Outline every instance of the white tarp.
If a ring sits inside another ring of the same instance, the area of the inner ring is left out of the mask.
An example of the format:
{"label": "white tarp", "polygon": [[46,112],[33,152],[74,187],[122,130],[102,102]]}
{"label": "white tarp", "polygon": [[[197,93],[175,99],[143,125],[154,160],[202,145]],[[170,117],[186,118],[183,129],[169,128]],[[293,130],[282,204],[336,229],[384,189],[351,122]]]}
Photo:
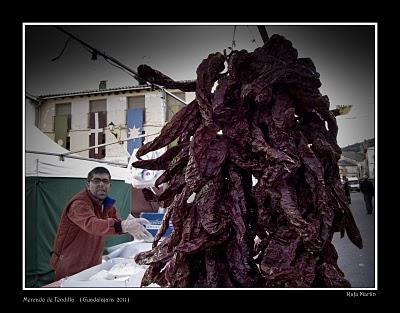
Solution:
{"label": "white tarp", "polygon": [[[148,266],[146,265],[139,265],[135,263],[134,259],[130,258],[114,258],[105,262],[63,279],[60,286],[62,288],[131,288],[140,287],[141,281]],[[119,269],[118,273],[115,272]]]}
{"label": "white tarp", "polygon": [[106,249],[109,253],[105,256],[104,255],[105,260],[107,260],[115,258],[134,258],[135,255],[139,253],[144,251],[148,251],[152,249],[152,242],[145,242],[141,240],[135,240],[133,241],[127,242],[106,248]]}
{"label": "white tarp", "polygon": [[[110,171],[112,179],[118,180],[122,180],[128,183],[131,183],[131,176],[129,170],[125,168],[114,166],[99,162],[79,159],[64,158],[64,161],[60,160],[59,156],[29,153],[25,153],[25,176],[54,177],[71,177],[86,178],[88,173],[95,167],[101,166],[106,168]],[[46,152],[60,154],[70,152],[66,149],[65,149],[53,141],[33,125],[28,124],[26,129],[25,146],[25,150],[31,151]],[[76,156],[80,155],[74,154]]]}
{"label": "white tarp", "polygon": [[[138,265],[134,260],[134,258],[138,253],[151,250],[153,244],[135,240],[135,241],[125,243],[112,247],[107,248],[110,252],[102,263],[73,275],[62,280],[61,284],[61,288],[86,288],[90,287],[95,288],[114,288],[118,287],[127,288],[131,288],[140,287],[141,282],[148,265]],[[160,287],[159,285],[153,284],[147,287]]]}

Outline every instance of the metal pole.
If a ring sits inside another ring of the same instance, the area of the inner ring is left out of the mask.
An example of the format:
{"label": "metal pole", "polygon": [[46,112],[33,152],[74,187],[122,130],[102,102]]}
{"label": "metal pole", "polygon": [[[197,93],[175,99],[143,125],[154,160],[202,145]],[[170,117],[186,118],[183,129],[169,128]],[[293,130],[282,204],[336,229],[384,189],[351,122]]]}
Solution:
{"label": "metal pole", "polygon": [[181,99],[172,93],[163,88],[161,88],[162,90],[163,91],[170,96],[177,100],[185,105],[187,105],[189,104],[185,102]]}
{"label": "metal pole", "polygon": [[259,26],[257,26],[260,33],[263,41],[265,45],[269,39],[269,37],[265,26],[263,25]]}

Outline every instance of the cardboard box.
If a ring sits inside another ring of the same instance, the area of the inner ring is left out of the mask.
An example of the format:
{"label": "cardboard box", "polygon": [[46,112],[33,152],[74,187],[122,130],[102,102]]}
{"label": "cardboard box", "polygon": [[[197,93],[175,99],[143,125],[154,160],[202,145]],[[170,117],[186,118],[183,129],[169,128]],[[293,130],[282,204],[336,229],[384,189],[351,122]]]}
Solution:
{"label": "cardboard box", "polygon": [[[140,214],[140,217],[147,219],[152,224],[149,226],[146,225],[146,228],[154,237],[162,225],[162,223],[165,213],[152,213],[144,212]],[[163,237],[169,237],[171,234],[173,230],[173,226],[171,221],[169,221],[169,226],[166,231]]]}

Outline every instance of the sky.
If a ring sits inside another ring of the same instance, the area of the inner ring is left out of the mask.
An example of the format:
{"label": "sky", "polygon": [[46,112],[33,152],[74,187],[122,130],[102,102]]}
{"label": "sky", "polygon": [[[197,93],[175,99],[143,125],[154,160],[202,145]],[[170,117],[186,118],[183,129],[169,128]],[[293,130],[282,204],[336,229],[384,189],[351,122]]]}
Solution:
{"label": "sky", "polygon": [[[298,51],[299,57],[308,57],[312,59],[320,76],[321,83],[320,92],[328,96],[332,110],[338,105],[353,105],[349,114],[337,117],[339,129],[337,140],[341,147],[375,137],[375,114],[376,110],[375,95],[375,25],[367,24],[339,24],[277,25],[265,24],[268,35],[279,34],[289,39]],[[78,24],[58,25],[100,51],[114,58],[135,71],[140,64],[147,64],[175,80],[195,80],[197,67],[210,53],[228,51],[230,46],[237,50],[246,49],[249,53],[263,44],[256,24],[233,23],[229,25],[186,25],[178,24],[133,25],[109,24],[103,25]],[[126,72],[108,63],[100,55],[95,61],[91,59],[91,53],[77,41],[71,39],[65,47],[68,36],[59,30],[52,24],[24,24],[24,61],[25,91],[34,96],[82,91],[98,89],[100,80],[107,80],[107,88],[113,88],[138,85],[137,81]],[[62,53],[57,60],[51,61]]]}

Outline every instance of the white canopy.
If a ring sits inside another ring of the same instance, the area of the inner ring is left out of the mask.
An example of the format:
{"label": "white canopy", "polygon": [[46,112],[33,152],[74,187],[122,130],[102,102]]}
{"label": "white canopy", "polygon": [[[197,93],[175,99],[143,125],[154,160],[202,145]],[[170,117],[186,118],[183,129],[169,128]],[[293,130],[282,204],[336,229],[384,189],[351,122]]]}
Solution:
{"label": "white canopy", "polygon": [[[54,177],[71,177],[86,178],[88,173],[95,167],[101,166],[106,168],[110,171],[112,179],[121,180],[131,184],[131,175],[129,169],[94,161],[68,158],[64,158],[64,161],[60,160],[59,156],[48,155],[35,153],[25,153],[25,176]],[[53,141],[36,127],[27,123],[25,142],[25,150],[32,151],[60,154],[66,153],[70,152]],[[74,154],[75,157],[80,155]]]}

